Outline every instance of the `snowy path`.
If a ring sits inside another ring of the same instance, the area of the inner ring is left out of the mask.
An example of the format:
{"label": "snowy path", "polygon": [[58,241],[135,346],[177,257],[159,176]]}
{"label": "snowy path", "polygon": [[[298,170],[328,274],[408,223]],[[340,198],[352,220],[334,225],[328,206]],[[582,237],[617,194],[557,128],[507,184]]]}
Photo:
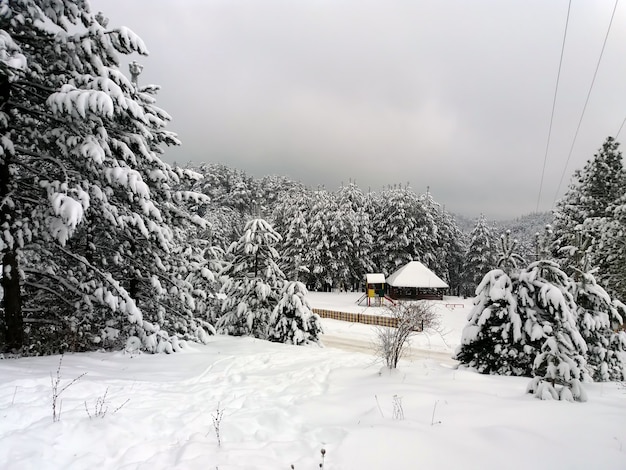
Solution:
{"label": "snowy path", "polygon": [[[324,334],[322,337],[322,343],[327,347],[350,352],[360,352],[375,355],[375,344],[369,340],[357,339],[335,334]],[[459,363],[452,359],[450,352],[442,352],[412,347],[409,347],[403,358],[409,360],[415,360],[430,359],[434,360],[438,363],[454,365]]]}

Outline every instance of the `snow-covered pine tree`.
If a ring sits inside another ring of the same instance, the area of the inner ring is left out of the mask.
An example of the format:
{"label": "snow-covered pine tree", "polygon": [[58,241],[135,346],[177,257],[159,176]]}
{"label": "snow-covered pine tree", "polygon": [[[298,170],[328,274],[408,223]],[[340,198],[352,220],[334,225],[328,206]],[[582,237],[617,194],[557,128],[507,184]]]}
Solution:
{"label": "snow-covered pine tree", "polygon": [[232,258],[222,273],[226,278],[222,290],[226,297],[222,305],[222,311],[216,325],[219,333],[240,336],[244,335],[267,339],[270,317],[277,304],[280,290],[286,278],[277,264],[279,255],[275,247],[282,237],[264,219],[252,219],[245,226],[243,235],[229,247],[228,254]]}
{"label": "snow-covered pine tree", "polygon": [[[142,40],[126,27],[108,27],[106,18],[91,13],[87,1],[51,0],[44,1],[14,0],[0,8],[0,82],[4,91],[0,114],[1,151],[0,160],[0,198],[4,201],[0,214],[4,296],[2,335],[4,349],[19,349],[24,343],[25,329],[33,346],[35,329],[45,326],[49,332],[74,335],[75,346],[82,349],[102,336],[133,335],[142,348],[153,351],[177,349],[177,341],[164,330],[161,315],[150,307],[167,297],[157,295],[140,309],[130,292],[162,275],[178,289],[176,267],[181,261],[168,258],[179,236],[169,223],[179,221],[185,225],[191,218],[176,207],[185,194],[174,194],[170,188],[185,175],[160,161],[161,145],[178,144],[176,136],[164,128],[170,116],[154,105],[155,86],[140,87],[120,72],[118,56],[131,53],[148,54]],[[106,312],[112,312],[117,326],[111,328],[105,321]],[[187,316],[189,307],[178,304]],[[115,277],[126,272],[127,279]],[[53,308],[41,309],[42,304]]]}
{"label": "snow-covered pine tree", "polygon": [[[626,245],[624,236],[626,233],[626,194],[623,194],[613,205],[608,212],[608,216],[596,219],[596,227],[599,234],[599,239],[590,249],[596,249],[597,253],[604,253],[604,260],[600,268],[603,272],[599,273],[598,280],[602,283],[611,294],[621,300],[626,302]],[[597,254],[593,258],[598,258]]]}
{"label": "snow-covered pine tree", "polygon": [[543,325],[543,344],[533,363],[533,378],[526,390],[541,399],[556,399],[570,401],[586,401],[586,394],[581,383],[589,379],[586,361],[587,346],[578,329],[576,318],[576,304],[571,292],[572,288],[570,278],[553,262],[542,260],[529,265],[525,273],[527,284],[533,287],[529,291],[538,321]]}
{"label": "snow-covered pine tree", "polygon": [[552,247],[554,235],[551,224],[547,224],[544,228],[543,232],[536,232],[534,238],[533,249],[534,247],[532,258],[534,261],[545,260],[549,260],[553,259],[552,252]]}
{"label": "snow-covered pine tree", "polygon": [[496,266],[510,273],[516,271],[524,263],[524,259],[517,251],[519,244],[518,240],[514,239],[511,239],[511,233],[508,229],[500,238],[500,243],[497,261],[496,262]]}
{"label": "snow-covered pine tree", "polygon": [[[619,198],[626,194],[626,176],[618,143],[613,137],[607,137],[600,150],[586,164],[582,170],[576,170],[566,193],[557,203],[554,213],[554,252],[564,270],[569,273],[575,261],[570,260],[568,247],[572,246],[577,233],[581,234],[584,242],[589,244],[589,262],[599,268],[599,281],[607,287],[611,287],[605,282],[604,273],[609,273],[611,268],[611,247],[599,245],[602,232],[613,217],[612,210]],[[600,219],[606,219],[603,223]]]}
{"label": "snow-covered pine tree", "polygon": [[296,281],[289,281],[284,284],[278,302],[272,313],[268,338],[273,341],[297,345],[307,344],[311,342],[319,343],[319,336],[322,332],[322,328],[319,316],[313,313],[306,297],[308,292],[303,283]]}
{"label": "snow-covered pine tree", "polygon": [[517,297],[511,277],[501,269],[495,269],[486,273],[476,290],[474,304],[462,333],[461,343],[455,353],[455,358],[462,364],[475,369],[481,373],[499,375],[529,375],[532,367],[533,351],[528,349],[524,327],[524,320],[519,314]]}
{"label": "snow-covered pine tree", "polygon": [[496,246],[495,239],[488,226],[485,218],[483,214],[477,219],[469,237],[469,242],[465,258],[464,272],[466,273],[468,286],[472,291],[479,285],[486,273],[495,268],[496,264]]}
{"label": "snow-covered pine tree", "polygon": [[256,181],[256,194],[257,204],[260,206],[262,214],[271,214],[278,205],[283,201],[308,193],[308,191],[301,183],[293,181],[284,176],[272,175],[267,175]]}
{"label": "snow-covered pine tree", "polygon": [[299,280],[306,279],[311,270],[304,264],[306,259],[310,259],[308,253],[311,248],[309,242],[309,224],[308,219],[310,199],[307,194],[301,194],[291,198],[287,198],[276,206],[272,215],[272,222],[275,229],[282,237],[279,247],[280,259],[280,266],[285,275],[289,279]]}
{"label": "snow-covered pine tree", "polygon": [[355,182],[351,182],[346,185],[342,186],[337,195],[337,209],[335,217],[333,241],[331,245],[337,248],[333,251],[340,257],[340,264],[336,280],[347,290],[360,289],[366,274],[373,269],[371,254],[372,245],[371,222],[368,214],[365,209],[365,197]]}
{"label": "snow-covered pine tree", "polygon": [[573,292],[577,307],[576,315],[578,328],[587,346],[587,352],[586,357],[590,373],[594,381],[623,381],[626,377],[626,333],[622,331],[614,331],[615,326],[623,324],[623,316],[626,311],[626,307],[620,302],[612,299],[603,287],[598,285],[592,273],[580,271],[575,276]]}
{"label": "snow-covered pine tree", "polygon": [[429,190],[424,194],[419,196],[419,200],[426,210],[433,227],[435,228],[430,244],[432,252],[428,266],[432,271],[437,273],[450,287],[450,292],[458,292],[461,284],[462,262],[465,250],[464,245],[464,236],[457,227],[454,218],[442,208],[440,204],[436,202]]}
{"label": "snow-covered pine tree", "polygon": [[416,194],[408,187],[397,186],[391,189],[387,189],[380,194],[376,212],[373,219],[373,225],[375,234],[373,238],[376,244],[374,261],[378,269],[388,275],[411,260],[418,260],[428,266],[434,259],[434,248],[433,241],[436,237],[436,228],[430,215]]}
{"label": "snow-covered pine tree", "polygon": [[310,249],[305,252],[304,265],[310,268],[306,284],[316,290],[329,291],[335,284],[334,276],[338,270],[338,264],[333,250],[337,248],[331,245],[333,241],[333,221],[330,215],[336,213],[336,201],[334,195],[322,188],[318,188],[312,195],[311,208],[309,213],[308,238]]}

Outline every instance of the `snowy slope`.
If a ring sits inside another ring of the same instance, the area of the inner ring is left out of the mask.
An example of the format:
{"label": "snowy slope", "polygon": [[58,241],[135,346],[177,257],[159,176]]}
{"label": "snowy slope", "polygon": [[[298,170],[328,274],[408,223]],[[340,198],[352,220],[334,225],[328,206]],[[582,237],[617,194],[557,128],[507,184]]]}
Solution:
{"label": "snowy slope", "polygon": [[[170,355],[132,355],[121,353],[97,353],[65,355],[61,369],[61,387],[85,371],[86,375],[63,392],[61,420],[52,422],[50,376],[56,374],[60,356],[0,361],[0,468],[7,469],[288,469],[292,463],[296,469],[318,468],[321,447],[326,449],[325,469],[535,469],[625,469],[626,456],[626,390],[616,383],[586,384],[590,402],[581,404],[537,400],[523,393],[529,379],[483,376],[431,360],[403,360],[397,373],[386,373],[370,354],[348,353],[329,348],[285,346],[247,338],[214,337],[208,346],[190,345],[184,352]],[[107,391],[108,413],[102,418],[89,418],[84,403],[93,415],[95,402]],[[218,444],[212,420],[218,407],[224,412],[220,427],[221,448]],[[393,419],[393,395],[400,397],[405,420]],[[355,328],[345,325],[334,327],[348,336]]]}

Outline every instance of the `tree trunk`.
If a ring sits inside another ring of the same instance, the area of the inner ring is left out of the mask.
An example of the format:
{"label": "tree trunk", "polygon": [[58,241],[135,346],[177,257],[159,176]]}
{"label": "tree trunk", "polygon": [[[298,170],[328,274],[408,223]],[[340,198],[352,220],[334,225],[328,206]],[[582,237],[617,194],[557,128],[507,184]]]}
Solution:
{"label": "tree trunk", "polygon": [[[0,284],[4,290],[2,303],[4,318],[4,345],[0,346],[5,351],[18,350],[23,346],[24,336],[23,323],[22,300],[17,251],[11,239],[11,245],[7,244],[8,240],[4,239],[5,248],[2,254],[2,278]],[[0,200],[2,204],[0,208],[0,222],[3,232],[11,232],[14,215],[12,204],[6,199],[10,198],[10,177],[8,154],[5,150],[4,160],[0,165]]]}
{"label": "tree trunk", "polygon": [[1,284],[4,291],[3,305],[4,309],[5,329],[5,344],[2,349],[7,351],[18,350],[23,346],[24,336],[23,324],[22,299],[17,256],[15,250],[7,249],[3,255],[3,274]]}

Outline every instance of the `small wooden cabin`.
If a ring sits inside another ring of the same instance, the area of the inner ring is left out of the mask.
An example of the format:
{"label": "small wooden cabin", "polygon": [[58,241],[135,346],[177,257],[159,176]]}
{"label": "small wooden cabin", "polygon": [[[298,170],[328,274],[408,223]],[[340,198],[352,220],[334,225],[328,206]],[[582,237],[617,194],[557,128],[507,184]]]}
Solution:
{"label": "small wooden cabin", "polygon": [[441,300],[449,287],[446,283],[424,265],[417,261],[411,261],[397,270],[387,278],[387,294],[393,299],[417,300],[422,299]]}

